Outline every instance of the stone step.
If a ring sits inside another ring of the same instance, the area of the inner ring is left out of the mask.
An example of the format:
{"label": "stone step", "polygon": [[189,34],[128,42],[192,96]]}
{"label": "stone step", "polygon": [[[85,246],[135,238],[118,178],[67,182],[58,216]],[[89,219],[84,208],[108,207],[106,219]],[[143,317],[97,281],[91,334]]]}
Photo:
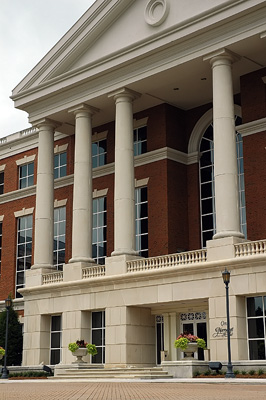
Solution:
{"label": "stone step", "polygon": [[170,379],[174,376],[168,374],[168,372],[159,367],[153,368],[121,368],[99,369],[85,368],[81,369],[75,368],[66,368],[68,369],[61,368],[56,370],[54,378],[59,379],[123,379]]}

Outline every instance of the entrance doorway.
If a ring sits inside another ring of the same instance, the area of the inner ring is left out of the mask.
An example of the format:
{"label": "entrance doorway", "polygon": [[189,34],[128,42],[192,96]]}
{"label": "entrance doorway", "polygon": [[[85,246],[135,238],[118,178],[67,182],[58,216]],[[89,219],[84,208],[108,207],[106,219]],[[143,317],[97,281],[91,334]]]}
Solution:
{"label": "entrance doorway", "polygon": [[[201,312],[192,313],[194,312],[190,313],[187,313],[181,314],[180,318],[181,320],[181,332],[185,332],[190,333],[199,337],[205,340],[207,346],[207,331],[206,314],[205,312]],[[204,353],[202,348],[199,348],[197,353],[194,354],[196,359],[200,360],[204,360]]]}
{"label": "entrance doorway", "polygon": [[157,365],[161,364],[161,351],[165,350],[164,349],[164,320],[162,315],[157,315],[156,318],[156,361]]}

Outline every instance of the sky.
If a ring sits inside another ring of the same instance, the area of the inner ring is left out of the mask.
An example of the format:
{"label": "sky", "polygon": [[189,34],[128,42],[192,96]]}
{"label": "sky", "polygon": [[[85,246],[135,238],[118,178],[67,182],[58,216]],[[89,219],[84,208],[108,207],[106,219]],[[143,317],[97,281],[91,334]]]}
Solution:
{"label": "sky", "polygon": [[31,126],[28,122],[28,113],[14,108],[14,104],[10,97],[14,88],[31,70],[56,43],[72,26],[96,0],[0,0],[0,138],[27,128]]}

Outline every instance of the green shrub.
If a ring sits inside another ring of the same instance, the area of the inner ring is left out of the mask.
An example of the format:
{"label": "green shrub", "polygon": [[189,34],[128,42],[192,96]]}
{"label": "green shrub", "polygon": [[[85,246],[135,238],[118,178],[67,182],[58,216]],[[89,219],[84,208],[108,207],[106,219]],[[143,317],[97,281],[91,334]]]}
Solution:
{"label": "green shrub", "polygon": [[[17,312],[13,309],[13,301],[9,310],[8,331],[8,346],[7,361],[7,365],[21,365],[22,357],[23,336],[22,335],[22,325],[19,321]],[[3,348],[5,345],[6,321],[7,313],[6,309],[0,312],[0,346]],[[0,363],[3,362],[3,358]]]}
{"label": "green shrub", "polygon": [[206,376],[208,376],[212,373],[208,370],[204,372],[205,377]]}
{"label": "green shrub", "polygon": [[242,375],[246,375],[248,373],[244,370],[242,370],[241,373]]}
{"label": "green shrub", "polygon": [[199,376],[200,375],[201,375],[199,371],[195,371],[194,376],[195,377]]}
{"label": "green shrub", "polygon": [[250,370],[249,373],[249,375],[254,375],[255,374],[255,370]]}
{"label": "green shrub", "polygon": [[240,373],[240,371],[239,370],[235,370],[233,371],[235,375],[239,375]]}
{"label": "green shrub", "polygon": [[258,371],[258,375],[263,375],[264,374],[264,370],[263,369],[259,369]]}

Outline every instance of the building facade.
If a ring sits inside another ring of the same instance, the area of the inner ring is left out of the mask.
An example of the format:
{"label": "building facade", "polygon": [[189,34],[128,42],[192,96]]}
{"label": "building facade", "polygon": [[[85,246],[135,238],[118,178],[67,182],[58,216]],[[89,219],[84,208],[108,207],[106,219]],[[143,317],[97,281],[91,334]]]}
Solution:
{"label": "building facade", "polygon": [[[225,289],[221,273],[226,267],[231,271],[230,300],[232,361],[264,363],[266,341],[266,204],[266,173],[264,168],[266,141],[266,8],[264,0],[214,0],[210,1],[140,0],[97,0],[94,4],[14,90],[12,96],[16,107],[27,112],[32,128],[9,136],[0,140],[0,253],[1,257],[0,293],[2,302],[11,292],[24,324],[23,365],[56,364],[67,365],[73,361],[67,344],[80,338],[96,344],[99,353],[91,362],[108,366],[154,366],[161,363],[161,350],[167,351],[168,362],[182,361],[183,354],[174,348],[174,341],[179,332],[188,331],[206,339],[211,360],[227,360]],[[203,361],[203,352],[196,356]]]}

